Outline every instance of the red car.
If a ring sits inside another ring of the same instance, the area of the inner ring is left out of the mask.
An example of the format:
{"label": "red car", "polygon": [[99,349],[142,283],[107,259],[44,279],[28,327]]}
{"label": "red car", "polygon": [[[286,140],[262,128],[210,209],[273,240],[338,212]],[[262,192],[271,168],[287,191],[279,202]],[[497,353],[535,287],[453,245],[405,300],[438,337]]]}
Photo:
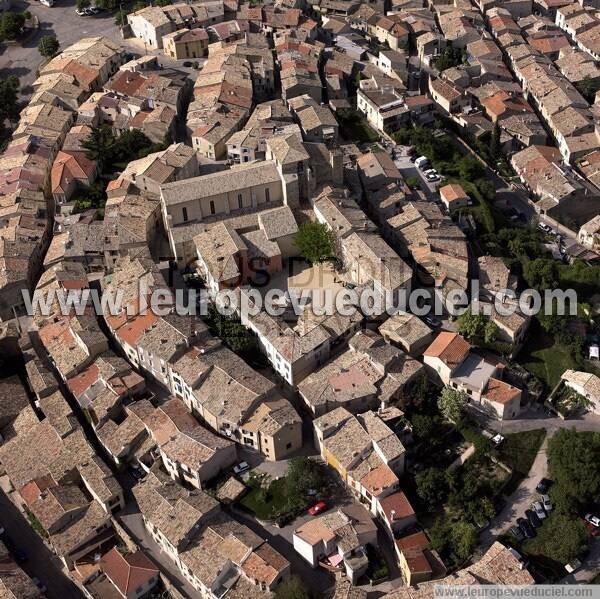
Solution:
{"label": "red car", "polygon": [[320,501],[311,507],[308,511],[310,515],[315,516],[319,514],[327,509],[327,503],[323,501]]}

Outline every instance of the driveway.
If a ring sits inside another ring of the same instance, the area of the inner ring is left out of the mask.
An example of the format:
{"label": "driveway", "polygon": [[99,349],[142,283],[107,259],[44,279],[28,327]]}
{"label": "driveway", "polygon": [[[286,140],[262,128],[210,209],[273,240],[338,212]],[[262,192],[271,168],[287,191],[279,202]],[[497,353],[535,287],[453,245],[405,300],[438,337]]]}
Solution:
{"label": "driveway", "polygon": [[14,504],[10,500],[3,491],[0,491],[0,522],[6,531],[1,540],[9,539],[17,549],[26,552],[28,560],[19,566],[31,577],[36,577],[47,586],[46,596],[50,599],[80,599],[83,595],[73,582],[65,575],[62,564],[55,554],[51,552]]}

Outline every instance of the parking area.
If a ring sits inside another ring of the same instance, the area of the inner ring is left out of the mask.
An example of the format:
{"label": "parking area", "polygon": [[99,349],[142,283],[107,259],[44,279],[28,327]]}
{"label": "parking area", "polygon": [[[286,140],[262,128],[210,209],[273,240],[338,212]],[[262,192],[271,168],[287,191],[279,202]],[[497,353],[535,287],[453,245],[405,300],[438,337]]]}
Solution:
{"label": "parking area", "polygon": [[396,153],[396,157],[394,160],[396,166],[399,170],[405,180],[416,176],[420,182],[420,187],[428,199],[432,199],[437,197],[437,189],[441,181],[428,181],[426,177],[423,169],[418,168],[412,160],[411,162],[411,157],[408,153],[408,148],[404,146],[395,146]]}

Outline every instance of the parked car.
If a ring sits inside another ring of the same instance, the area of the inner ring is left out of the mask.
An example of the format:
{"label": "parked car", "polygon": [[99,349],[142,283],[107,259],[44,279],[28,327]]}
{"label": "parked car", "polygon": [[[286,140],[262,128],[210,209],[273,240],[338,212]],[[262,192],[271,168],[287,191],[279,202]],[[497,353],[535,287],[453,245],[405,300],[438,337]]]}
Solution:
{"label": "parked car", "polygon": [[433,328],[437,328],[441,326],[441,321],[435,317],[433,316],[427,315],[422,319],[424,320],[426,324]]}
{"label": "parked car", "polygon": [[504,436],[500,434],[496,434],[496,435],[492,437],[491,441],[494,445],[494,446],[498,447],[504,442],[505,438]]}
{"label": "parked car", "polygon": [[525,515],[528,520],[533,527],[535,528],[539,528],[542,524],[541,520],[540,519],[536,514],[534,511],[529,509],[525,511]]}
{"label": "parked car", "polygon": [[517,524],[524,536],[528,539],[535,537],[536,534],[534,529],[529,522],[529,521],[524,518],[517,518]]}
{"label": "parked car", "polygon": [[552,232],[552,228],[549,226],[543,223],[538,223],[538,229],[543,232],[546,233],[550,233]]}
{"label": "parked car", "polygon": [[541,494],[546,494],[548,490],[552,484],[551,480],[546,478],[542,478],[539,482],[536,487],[536,491]]}
{"label": "parked car", "polygon": [[584,519],[588,522],[596,527],[600,527],[600,517],[594,514],[589,513],[585,515]]}
{"label": "parked car", "polygon": [[89,14],[94,15],[98,14],[104,11],[103,10],[103,9],[99,7],[94,6],[87,9],[89,13]]}
{"label": "parked car", "polygon": [[544,494],[540,495],[540,502],[542,503],[544,510],[548,513],[553,510],[553,506],[549,496],[547,494]]}
{"label": "parked car", "polygon": [[425,156],[419,156],[415,161],[415,166],[420,169],[425,169],[428,164],[429,166],[429,159]]}
{"label": "parked car", "polygon": [[573,573],[579,569],[582,565],[581,561],[576,558],[571,561],[571,562],[566,565],[565,564],[565,569],[569,574]]}
{"label": "parked car", "polygon": [[79,8],[75,11],[78,16],[89,16],[89,14],[84,7],[83,9]]}
{"label": "parked car", "polygon": [[525,538],[524,534],[518,526],[514,526],[509,529],[509,533],[519,542],[523,541]]}
{"label": "parked car", "polygon": [[184,67],[188,68],[193,66],[193,63],[190,61],[184,61],[183,64]]}
{"label": "parked car", "polygon": [[313,516],[315,516],[321,513],[327,509],[327,503],[324,501],[319,501],[313,506],[308,510],[308,513]]}
{"label": "parked car", "polygon": [[543,508],[541,503],[538,501],[536,501],[531,504],[531,508],[535,513],[541,520],[545,519],[547,514],[546,513]]}
{"label": "parked car", "polygon": [[249,470],[250,467],[248,463],[244,461],[243,461],[238,464],[238,465],[234,466],[233,471],[236,474],[240,474],[248,470]]}

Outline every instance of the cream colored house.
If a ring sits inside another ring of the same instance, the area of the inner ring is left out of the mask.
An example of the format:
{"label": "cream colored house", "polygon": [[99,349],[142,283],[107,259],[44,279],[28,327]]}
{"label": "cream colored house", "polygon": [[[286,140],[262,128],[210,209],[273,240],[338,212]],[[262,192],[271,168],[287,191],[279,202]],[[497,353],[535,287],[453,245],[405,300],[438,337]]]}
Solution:
{"label": "cream colored house", "polygon": [[190,29],[185,28],[163,36],[163,45],[165,54],[177,60],[202,58],[206,56],[208,52],[209,36],[205,29],[202,28]]}
{"label": "cream colored house", "polygon": [[584,246],[593,250],[600,251],[600,215],[597,215],[579,228],[577,240]]}

